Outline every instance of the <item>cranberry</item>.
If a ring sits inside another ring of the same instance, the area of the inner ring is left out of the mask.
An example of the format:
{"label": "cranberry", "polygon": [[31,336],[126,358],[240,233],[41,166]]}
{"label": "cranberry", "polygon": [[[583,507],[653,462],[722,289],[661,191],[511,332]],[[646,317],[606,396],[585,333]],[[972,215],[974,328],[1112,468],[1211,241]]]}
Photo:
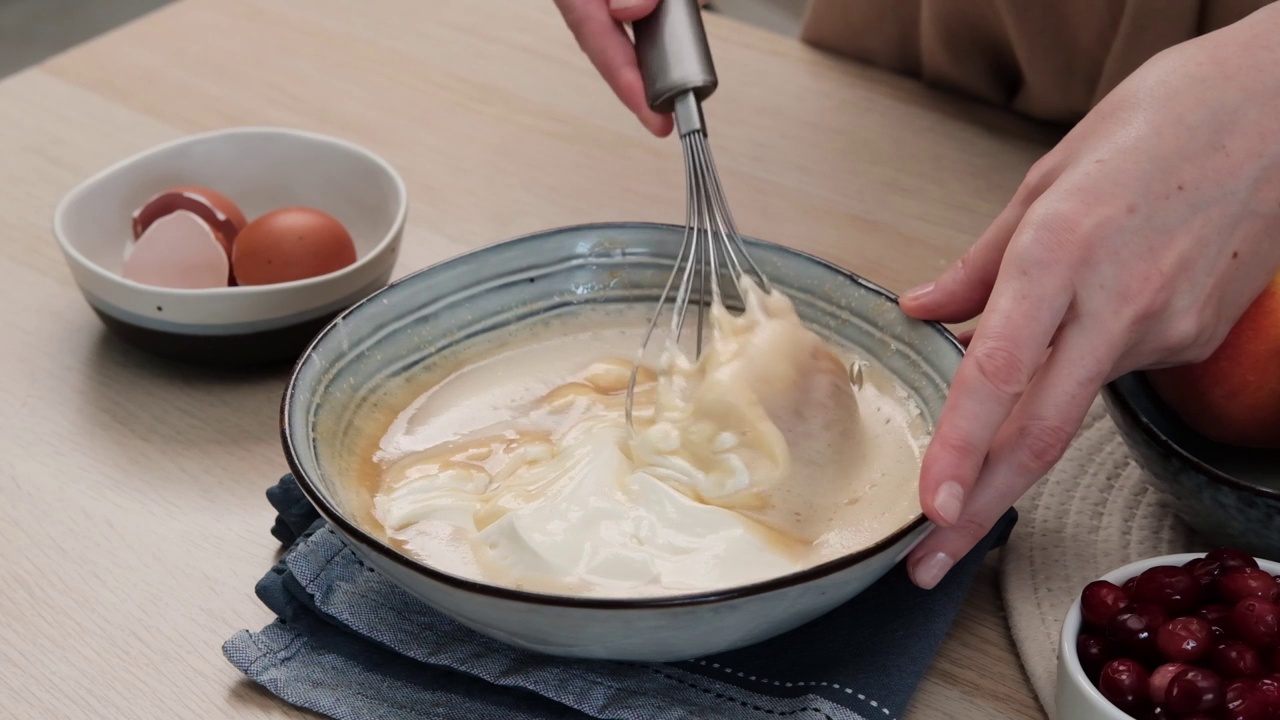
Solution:
{"label": "cranberry", "polygon": [[1152,701],[1161,706],[1165,703],[1168,684],[1173,677],[1190,666],[1183,663],[1173,662],[1158,666],[1151,674],[1149,681],[1149,693]]}
{"label": "cranberry", "polygon": [[1239,602],[1232,610],[1230,628],[1239,639],[1257,648],[1264,649],[1274,649],[1280,641],[1280,608],[1268,601],[1257,599],[1246,599]]}
{"label": "cranberry", "polygon": [[1107,636],[1115,642],[1117,649],[1145,661],[1158,658],[1158,648],[1156,644],[1156,633],[1166,620],[1166,615],[1160,607],[1148,604],[1131,604],[1126,606],[1108,623]]}
{"label": "cranberry", "polygon": [[1197,611],[1196,615],[1208,621],[1216,637],[1222,637],[1227,634],[1227,631],[1230,626],[1231,607],[1223,604],[1210,604],[1204,606]]}
{"label": "cranberry", "polygon": [[1114,657],[1110,641],[1106,638],[1101,636],[1088,634],[1080,634],[1077,639],[1077,653],[1082,668],[1091,681],[1096,684],[1100,672],[1105,663]]}
{"label": "cranberry", "polygon": [[1257,650],[1239,641],[1225,641],[1217,644],[1210,652],[1208,657],[1209,665],[1225,679],[1248,678],[1255,678],[1261,676],[1265,670],[1262,659]]}
{"label": "cranberry", "polygon": [[1210,650],[1214,635],[1210,624],[1204,619],[1197,617],[1180,617],[1167,622],[1158,629],[1156,637],[1157,646],[1163,657],[1172,662],[1192,662],[1201,658]]}
{"label": "cranberry", "polygon": [[1253,693],[1263,700],[1267,706],[1272,712],[1276,712],[1280,711],[1280,677],[1274,675],[1257,680],[1254,687]]}
{"label": "cranberry", "polygon": [[1107,581],[1096,581],[1087,585],[1081,593],[1081,608],[1083,620],[1088,626],[1099,629],[1105,628],[1107,624],[1129,601],[1127,594],[1119,587]]}
{"label": "cranberry", "polygon": [[1218,562],[1224,572],[1231,569],[1244,567],[1255,568],[1259,567],[1256,561],[1251,555],[1242,551],[1228,548],[1218,548],[1208,553],[1205,558],[1210,560],[1214,560]]}
{"label": "cranberry", "polygon": [[1280,594],[1280,586],[1272,576],[1264,571],[1256,568],[1236,568],[1220,574],[1216,584],[1218,594],[1228,603],[1235,603],[1248,598],[1257,598],[1274,602]]}
{"label": "cranberry", "polygon": [[1126,595],[1132,598],[1137,584],[1137,576],[1131,578],[1122,585],[1122,589]]}
{"label": "cranberry", "polygon": [[1115,659],[1105,665],[1099,678],[1098,689],[1105,698],[1123,712],[1133,714],[1146,708],[1149,703],[1149,676],[1146,670],[1136,661],[1129,659]]}
{"label": "cranberry", "polygon": [[1215,582],[1222,571],[1222,566],[1220,562],[1206,558],[1196,558],[1183,565],[1201,585],[1203,590],[1207,593],[1212,589]]}
{"label": "cranberry", "polygon": [[1180,671],[1170,679],[1166,692],[1165,708],[1177,715],[1184,715],[1194,713],[1206,713],[1216,710],[1222,706],[1224,701],[1224,690],[1221,678],[1210,670],[1194,667],[1189,667]]}
{"label": "cranberry", "polygon": [[1220,717],[1226,720],[1271,720],[1271,714],[1268,707],[1254,695],[1250,693],[1233,704],[1228,704]]}
{"label": "cranberry", "polygon": [[1227,683],[1224,690],[1224,704],[1229,707],[1233,704],[1252,694],[1255,687],[1255,681],[1250,679],[1237,679]]}
{"label": "cranberry", "polygon": [[1186,568],[1173,566],[1156,566],[1139,574],[1132,597],[1133,602],[1139,602],[1155,604],[1166,610],[1170,615],[1177,616],[1192,612],[1200,603],[1203,593],[1200,584]]}

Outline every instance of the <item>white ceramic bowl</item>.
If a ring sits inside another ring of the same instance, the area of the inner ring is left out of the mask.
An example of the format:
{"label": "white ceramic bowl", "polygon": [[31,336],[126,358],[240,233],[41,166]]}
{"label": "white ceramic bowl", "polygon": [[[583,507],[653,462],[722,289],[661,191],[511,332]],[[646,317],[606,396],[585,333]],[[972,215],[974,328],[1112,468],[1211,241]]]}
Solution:
{"label": "white ceramic bowl", "polygon": [[[668,661],[703,656],[756,643],[801,625],[841,605],[887,573],[929,530],[923,514],[910,518],[868,548],[801,571],[750,585],[671,597],[624,599],[587,598],[519,591],[454,576],[406,556],[369,529],[369,497],[353,483],[369,431],[359,420],[388,401],[378,391],[432,362],[437,354],[468,340],[592,304],[637,303],[647,313],[659,297],[671,271],[684,233],[681,227],[638,224],[607,224],[558,229],[501,243],[415,273],[387,287],[337,318],[304,354],[286,392],[282,416],[284,444],[289,463],[308,498],[364,562],[427,603],[476,630],[516,646],[556,655],[638,661]],[[900,379],[930,422],[936,421],[963,350],[942,326],[908,319],[888,292],[818,259],[774,245],[750,241],[750,253],[772,282],[791,296],[802,318],[818,332],[858,347]]]}
{"label": "white ceramic bowl", "polygon": [[[407,194],[403,181],[387,161],[347,141],[292,129],[253,127],[228,129],[186,137],[149,149],[103,170],[74,188],[56,207],[52,230],[85,300],[109,328],[133,344],[164,356],[219,365],[246,365],[293,361],[314,335],[339,312],[386,284],[396,261],[407,210]],[[119,275],[126,245],[131,238],[131,212],[155,194],[175,185],[203,185],[231,197],[250,220],[270,210],[289,205],[313,206],[336,217],[349,230],[358,250],[356,263],[325,276],[272,285],[191,290],[159,288],[128,281]]]}
{"label": "white ceramic bowl", "polygon": [[[1055,705],[1058,720],[1132,720],[1132,716],[1119,710],[1106,699],[1089,680],[1081,667],[1076,649],[1076,642],[1081,626],[1080,598],[1076,597],[1065,618],[1060,638]],[[1105,575],[1101,579],[1120,585],[1150,568],[1162,565],[1182,565],[1195,558],[1203,557],[1205,553],[1186,553],[1151,558],[1124,566]],[[1261,568],[1274,575],[1280,575],[1280,563],[1259,559],[1256,560]]]}

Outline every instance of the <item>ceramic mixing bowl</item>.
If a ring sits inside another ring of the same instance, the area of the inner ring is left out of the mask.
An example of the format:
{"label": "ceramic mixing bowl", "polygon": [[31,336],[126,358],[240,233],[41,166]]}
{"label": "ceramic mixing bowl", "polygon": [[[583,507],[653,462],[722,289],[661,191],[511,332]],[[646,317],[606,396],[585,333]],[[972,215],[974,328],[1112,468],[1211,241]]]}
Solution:
{"label": "ceramic mixing bowl", "polygon": [[[680,596],[638,599],[600,599],[525,592],[457,577],[411,559],[376,537],[361,518],[361,491],[349,480],[360,451],[361,419],[378,410],[378,389],[416,371],[441,351],[486,334],[602,303],[655,304],[673,266],[684,230],[678,227],[641,224],[609,224],[553,230],[494,245],[413,274],[385,288],[343,314],[324,330],[299,361],[283,401],[282,434],[288,460],[308,498],[363,561],[417,597],[471,628],[515,646],[556,655],[638,661],[668,661],[691,658],[753,644],[796,627],[841,605],[887,573],[926,534],[928,523],[920,514],[867,549],[808,569],[747,586]],[[791,296],[804,320],[819,333],[859,348],[898,377],[930,420],[935,422],[963,350],[942,326],[907,319],[888,292],[821,260],[771,244],[749,240],[749,251],[773,283]]]}
{"label": "ceramic mixing bowl", "polygon": [[[232,128],[181,138],[123,160],[79,184],[56,206],[53,233],[85,300],[108,328],[135,346],[166,357],[212,365],[238,366],[293,362],[319,330],[339,312],[387,283],[397,259],[408,204],[405,183],[388,163],[366,149],[340,139],[284,128]],[[229,196],[251,220],[267,211],[291,205],[311,206],[333,215],[347,228],[357,248],[357,262],[327,275],[280,284],[191,290],[154,287],[127,280],[119,275],[131,230],[131,212],[154,195],[178,184],[205,186]]]}
{"label": "ceramic mixing bowl", "polygon": [[1200,535],[1216,545],[1240,548],[1257,556],[1280,560],[1280,451],[1230,447],[1207,440],[1186,426],[1161,400],[1141,373],[1131,373],[1111,383],[1103,392],[1104,403],[1134,458],[1156,485],[1166,492],[1176,513]]}

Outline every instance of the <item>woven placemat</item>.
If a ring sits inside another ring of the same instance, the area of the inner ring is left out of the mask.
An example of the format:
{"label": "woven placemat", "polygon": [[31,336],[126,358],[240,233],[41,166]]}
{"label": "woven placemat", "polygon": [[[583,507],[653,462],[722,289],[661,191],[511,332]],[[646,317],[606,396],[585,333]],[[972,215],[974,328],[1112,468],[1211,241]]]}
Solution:
{"label": "woven placemat", "polygon": [[1094,404],[1078,436],[1059,464],[1018,503],[1020,521],[1002,555],[1002,595],[1013,637],[1031,683],[1050,719],[1056,717],[1053,705],[1056,677],[1057,649],[1063,618],[1082,586],[1121,565],[1159,555],[1203,550],[1203,545],[1173,513],[1164,493],[1154,488],[1132,458],[1100,400]]}

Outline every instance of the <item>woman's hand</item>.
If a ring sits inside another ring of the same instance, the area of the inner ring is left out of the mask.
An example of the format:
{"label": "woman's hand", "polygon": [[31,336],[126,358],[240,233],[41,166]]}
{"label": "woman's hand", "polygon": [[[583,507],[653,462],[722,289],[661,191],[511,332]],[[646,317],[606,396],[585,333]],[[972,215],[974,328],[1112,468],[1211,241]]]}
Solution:
{"label": "woman's hand", "polygon": [[656,113],[648,107],[634,46],[622,24],[644,18],[653,11],[659,0],[554,0],[581,48],[620,100],[652,134],[662,137],[671,133],[673,122],[670,115]]}
{"label": "woman's hand", "polygon": [[1149,61],[1113,91],[1031,170],[1012,200],[970,250],[932,284],[906,294],[900,304],[912,317],[958,323],[982,313],[925,456],[920,481],[921,503],[938,527],[913,552],[908,564],[915,583],[931,589],[1023,493],[1061,458],[1103,384],[1129,371],[1201,361],[1211,353],[1280,267],[1280,71],[1280,6],[1272,6],[1222,30],[1172,48]]}

